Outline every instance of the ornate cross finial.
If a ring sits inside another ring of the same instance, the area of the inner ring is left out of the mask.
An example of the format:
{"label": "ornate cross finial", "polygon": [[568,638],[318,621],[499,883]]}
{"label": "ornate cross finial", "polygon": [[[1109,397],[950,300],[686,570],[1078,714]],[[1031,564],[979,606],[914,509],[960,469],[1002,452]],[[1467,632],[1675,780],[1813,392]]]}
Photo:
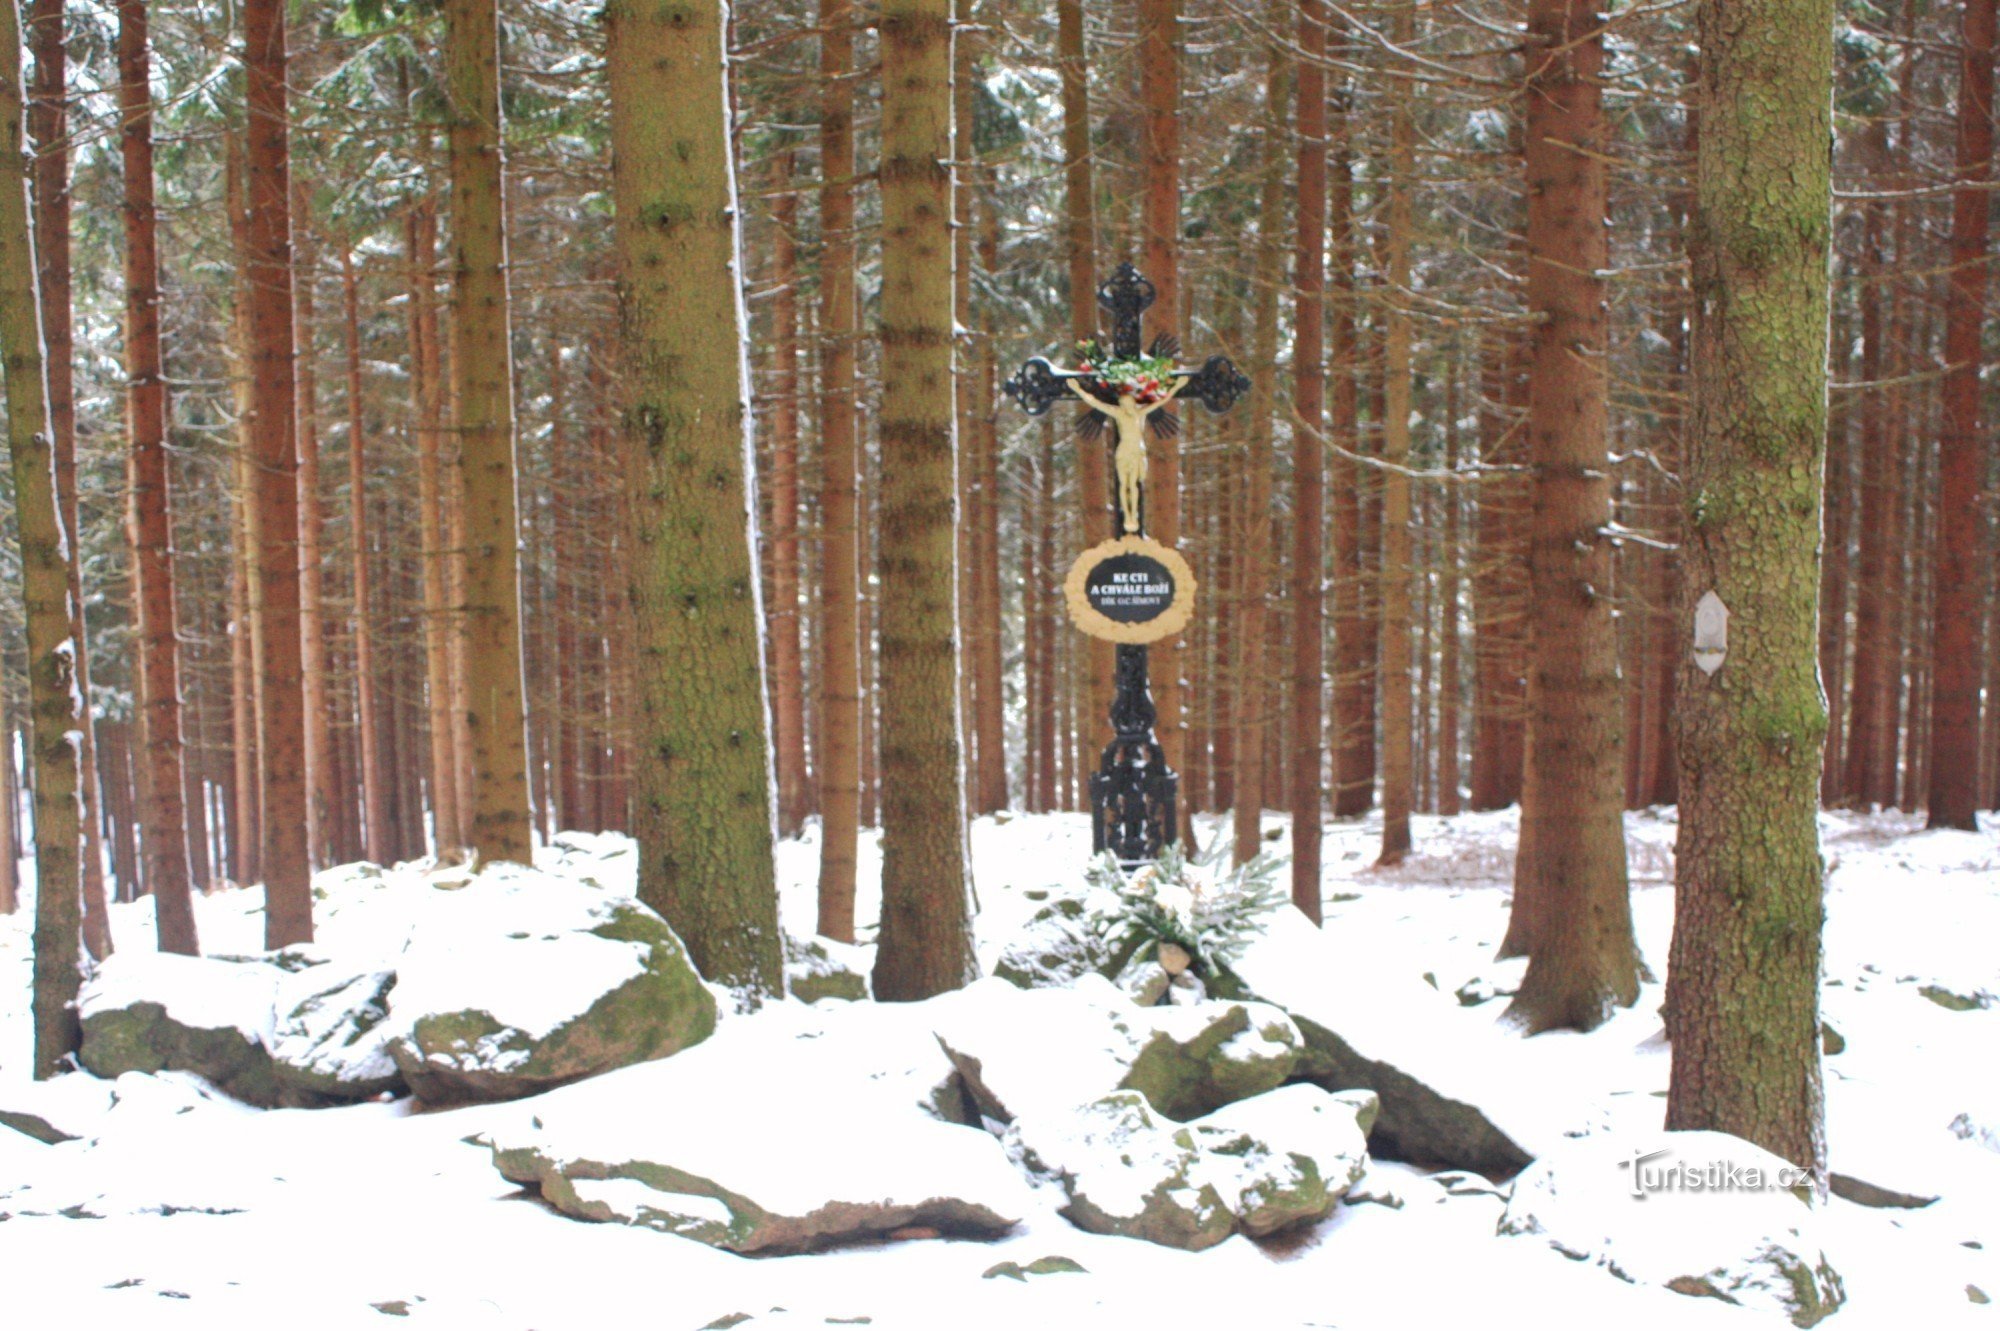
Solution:
{"label": "ornate cross finial", "polygon": [[1098,288],[1098,304],[1112,318],[1114,355],[1124,359],[1140,355],[1142,343],[1141,321],[1143,314],[1156,302],[1157,288],[1128,261],[1120,264],[1111,277]]}

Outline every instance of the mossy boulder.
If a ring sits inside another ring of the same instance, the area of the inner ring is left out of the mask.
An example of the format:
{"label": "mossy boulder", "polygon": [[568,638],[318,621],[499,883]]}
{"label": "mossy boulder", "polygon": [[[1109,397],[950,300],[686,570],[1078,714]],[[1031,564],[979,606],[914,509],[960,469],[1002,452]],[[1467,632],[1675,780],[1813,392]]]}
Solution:
{"label": "mossy boulder", "polygon": [[[1083,895],[1059,897],[1040,907],[1009,942],[994,965],[994,976],[1023,989],[1069,986],[1088,974],[1116,978],[1146,943],[1146,939],[1109,928],[1117,904],[1109,894],[1087,888]],[[1109,941],[1112,934],[1118,934],[1118,942]]]}
{"label": "mossy boulder", "polygon": [[[652,911],[626,898],[601,897],[555,917],[517,921],[526,926],[467,934],[433,926],[413,936],[388,999],[397,1032],[388,1051],[412,1091],[427,1104],[442,1105],[516,1099],[627,1065],[667,1056],[707,1038],[716,1025],[716,1004],[670,927]],[[491,925],[493,918],[468,912],[466,923]]]}
{"label": "mossy boulder", "polygon": [[1172,1120],[1193,1118],[1283,1084],[1297,1065],[1301,1043],[1297,1028],[1277,1009],[1254,1003],[1201,1003],[1186,1007],[1137,1007],[1108,981],[1091,974],[1067,989],[1036,989],[1023,993],[995,977],[967,987],[933,1027],[981,1114],[1003,1123],[1039,1108],[1068,1109],[1125,1088],[1141,1093],[1151,1107]]}
{"label": "mossy boulder", "polygon": [[808,1003],[830,998],[843,1001],[861,1001],[870,998],[869,966],[865,949],[822,937],[805,939],[786,935],[784,971],[786,990],[790,997]]}
{"label": "mossy boulder", "polygon": [[196,1074],[236,1099],[264,1107],[321,1104],[320,1098],[287,1086],[277,1077],[268,1049],[281,970],[260,960],[193,957],[133,950],[108,957],[84,988],[79,1001],[83,1038],[79,1060],[88,1071],[108,1080],[129,1072],[181,1071]]}
{"label": "mossy boulder", "polygon": [[1085,1231],[1130,1237],[1192,1251],[1214,1246],[1236,1232],[1259,1238],[1324,1217],[1364,1172],[1368,1157],[1353,1105],[1303,1083],[1265,1093],[1185,1124],[1160,1116],[1137,1091],[1121,1090],[1065,1111],[1040,1111],[1019,1120],[1006,1131],[1010,1149],[1030,1172],[1060,1182],[1069,1201],[1061,1213]]}

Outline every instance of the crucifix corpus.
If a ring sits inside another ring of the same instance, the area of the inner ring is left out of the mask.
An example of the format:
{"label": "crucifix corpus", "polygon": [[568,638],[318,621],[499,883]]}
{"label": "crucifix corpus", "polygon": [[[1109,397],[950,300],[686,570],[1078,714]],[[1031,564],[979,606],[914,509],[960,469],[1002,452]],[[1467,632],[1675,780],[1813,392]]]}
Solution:
{"label": "crucifix corpus", "polygon": [[1175,365],[1179,345],[1171,335],[1159,335],[1148,352],[1141,352],[1141,318],[1157,295],[1153,284],[1126,262],[1098,290],[1098,304],[1112,319],[1110,347],[1089,340],[1075,348],[1076,366],[1061,369],[1042,356],[1029,360],[1003,387],[1029,415],[1043,415],[1060,402],[1078,400],[1085,406],[1077,425],[1086,447],[1104,440],[1108,423],[1115,485],[1111,494],[1114,538],[1081,554],[1064,582],[1070,617],[1084,633],[1116,644],[1115,691],[1109,717],[1114,733],[1090,782],[1094,852],[1111,851],[1128,869],[1152,860],[1177,837],[1177,775],[1168,766],[1154,731],[1156,713],[1149,686],[1147,645],[1183,630],[1192,613],[1196,579],[1179,552],[1145,536],[1148,490],[1147,437],[1172,438],[1180,426],[1169,405],[1181,400],[1198,401],[1214,412],[1226,411],[1251,385],[1226,356],[1212,356],[1197,370]]}

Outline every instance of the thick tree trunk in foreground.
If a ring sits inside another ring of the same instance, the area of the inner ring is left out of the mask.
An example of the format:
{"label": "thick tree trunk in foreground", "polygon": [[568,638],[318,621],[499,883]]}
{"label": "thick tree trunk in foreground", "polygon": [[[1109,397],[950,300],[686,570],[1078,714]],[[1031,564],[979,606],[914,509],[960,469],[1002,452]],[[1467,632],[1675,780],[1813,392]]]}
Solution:
{"label": "thick tree trunk in foreground", "polygon": [[1988,282],[1989,189],[1994,149],[1993,101],[1996,28],[1996,0],[1965,0],[1956,150],[1960,185],[1955,191],[1945,339],[1945,376],[1933,583],[1934,587],[1928,825],[1976,831],[1979,802],[1981,653],[1981,540],[1986,519],[1980,503],[1986,442],[1980,432],[1982,332]]}
{"label": "thick tree trunk in foreground", "polygon": [[469,843],[483,861],[531,862],[532,848],[519,609],[519,542],[498,55],[498,21],[495,0],[446,0],[446,68],[452,208],[453,328],[452,375],[463,484],[466,730],[470,739]]}
{"label": "thick tree trunk in foreground", "polygon": [[819,682],[820,760],[817,767],[822,843],[817,898],[817,933],[852,942],[859,814],[861,717],[857,500],[858,471],[856,377],[857,320],[854,229],[853,14],[850,0],[821,0],[821,100],[820,136],[823,182],[820,193],[821,369],[820,400],[823,641]]}
{"label": "thick tree trunk in foreground", "polygon": [[883,226],[880,572],[880,671],[882,750],[883,905],[873,989],[878,1000],[918,1000],[962,985],[975,975],[964,836],[963,761],[957,718],[954,552],[955,460],[952,362],[950,0],[885,0],[881,16],[883,101],[881,167]]}
{"label": "thick tree trunk in foreground", "polygon": [[[678,0],[616,0],[607,8],[624,401],[621,419],[632,542],[631,587],[636,655],[634,829],[640,852],[639,894],[678,930],[701,974],[754,1001],[782,995],[781,945],[776,908],[769,746],[765,721],[758,596],[751,549],[743,317],[736,284],[736,201],[730,154],[720,4],[687,8]],[[680,92],[669,98],[657,94],[663,76]]]}
{"label": "thick tree trunk in foreground", "polygon": [[1527,426],[1534,488],[1530,613],[1529,734],[1512,910],[1530,965],[1508,1016],[1531,1032],[1555,1028],[1593,1029],[1639,995],[1638,956],[1632,930],[1623,822],[1624,792],[1623,707],[1613,606],[1607,381],[1601,368],[1608,353],[1607,137],[1600,90],[1604,46],[1597,0],[1532,0],[1529,11],[1526,141],[1528,307],[1534,326]]}
{"label": "thick tree trunk in foreground", "polygon": [[33,935],[33,1070],[36,1078],[54,1077],[81,1042],[75,1003],[81,984],[78,771],[77,733],[81,724],[70,644],[72,621],[66,533],[56,487],[27,185],[29,168],[23,137],[24,108],[20,65],[21,33],[15,0],[0,0],[0,366],[4,367],[7,439],[12,469],[28,652],[37,871],[37,907]]}
{"label": "thick tree trunk in foreground", "polygon": [[1694,418],[1685,473],[1686,534],[1681,618],[1691,625],[1701,598],[1714,594],[1729,609],[1725,652],[1713,675],[1684,660],[1679,691],[1681,778],[1676,914],[1665,1015],[1673,1053],[1666,1126],[1731,1132],[1825,1176],[1818,1001],[1823,867],[1817,836],[1818,780],[1826,721],[1816,662],[1820,474],[1826,413],[1832,0],[1740,0],[1701,11],[1701,138],[1691,253],[1695,305]]}
{"label": "thick tree trunk in foreground", "polygon": [[262,864],[266,888],[266,946],[274,949],[312,940],[302,634],[291,258],[286,36],[282,0],[246,0],[244,11],[248,120],[246,177],[251,425],[255,466],[253,488],[262,629]]}
{"label": "thick tree trunk in foreground", "polygon": [[144,0],[120,0],[118,43],[122,159],[124,180],[126,421],[130,437],[139,670],[144,698],[140,739],[146,779],[142,783],[147,882],[154,898],[159,950],[193,955],[199,951],[190,887],[184,798],[178,639],[172,548],[172,509],[166,441],[168,410],[161,335],[147,12]]}
{"label": "thick tree trunk in foreground", "polygon": [[[76,471],[73,360],[68,98],[65,0],[33,0],[28,11],[30,44],[35,58],[26,128],[33,153],[33,204],[43,328],[45,383],[52,427],[57,491],[65,529],[76,539],[80,533]],[[80,792],[83,819],[82,908],[84,944],[94,958],[102,959],[113,950],[108,921],[94,719],[91,708],[90,653],[81,580],[81,542],[74,538],[68,558],[75,677],[85,703],[80,731]]]}

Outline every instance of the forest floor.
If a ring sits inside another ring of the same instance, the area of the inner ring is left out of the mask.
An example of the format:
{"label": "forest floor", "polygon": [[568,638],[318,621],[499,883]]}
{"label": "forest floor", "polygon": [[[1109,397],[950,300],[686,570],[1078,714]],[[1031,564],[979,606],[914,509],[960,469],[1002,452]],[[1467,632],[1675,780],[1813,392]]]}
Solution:
{"label": "forest floor", "polygon": [[[0,1308],[16,1327],[370,1327],[391,1316],[434,1327],[559,1329],[638,1325],[688,1331],[741,1319],[745,1327],[1068,1328],[1178,1324],[1216,1328],[1784,1325],[1783,1318],[1622,1281],[1535,1238],[1495,1235],[1505,1193],[1385,1161],[1372,1165],[1368,1190],[1401,1205],[1344,1204],[1318,1224],[1263,1245],[1238,1236],[1198,1254],[1073,1229],[1046,1188],[1015,1231],[999,1241],[906,1240],[790,1257],[744,1258],[660,1232],[565,1219],[501,1179],[474,1137],[536,1102],[412,1114],[408,1101],[319,1110],[254,1110],[194,1089],[179,1074],[129,1075],[86,1139],[48,1147],[0,1127]],[[2000,1248],[2000,823],[1978,834],[1928,833],[1910,816],[1828,813],[1821,824],[1829,874],[1823,1016],[1845,1044],[1825,1061],[1832,1168],[1940,1200],[1920,1209],[1877,1209],[1834,1199],[1816,1219],[1849,1301],[1829,1325],[1847,1327],[1999,1326]],[[1392,871],[1373,869],[1377,823],[1333,825],[1325,851],[1326,931],[1384,974],[1403,972],[1450,994],[1512,991],[1522,965],[1491,960],[1506,924],[1514,817],[1508,813],[1416,820],[1417,854]],[[1597,1032],[1509,1038],[1515,1074],[1492,1092],[1541,1141],[1605,1128],[1659,1129],[1669,1071],[1657,981]],[[1081,815],[1014,816],[973,827],[982,964],[988,966],[1051,885],[1075,882],[1086,858],[1089,825]],[[1663,979],[1672,922],[1672,810],[1628,816],[1634,915],[1644,959]],[[29,912],[0,921],[0,1097],[25,1079],[29,1042]],[[770,1032],[801,1039],[875,1017],[829,1000],[726,1019],[709,1044],[712,1058],[771,1049]],[[198,903],[206,950],[254,952],[262,929],[259,892],[222,892]],[[783,917],[809,930],[816,854],[812,834],[780,847]],[[760,1129],[822,1138],[830,1156],[847,1148],[803,1084],[791,1104],[754,1106]],[[543,867],[630,882],[629,847],[600,837]],[[1061,1254],[1086,1273],[982,1279],[996,1264]],[[152,947],[150,906],[113,907],[118,948]],[[67,1213],[7,1214],[23,1179],[75,1201]],[[1491,1038],[1505,999],[1450,1008],[1466,1029]],[[872,840],[863,849],[861,919],[874,916],[879,855]],[[1285,824],[1267,821],[1267,850],[1286,853]]]}

